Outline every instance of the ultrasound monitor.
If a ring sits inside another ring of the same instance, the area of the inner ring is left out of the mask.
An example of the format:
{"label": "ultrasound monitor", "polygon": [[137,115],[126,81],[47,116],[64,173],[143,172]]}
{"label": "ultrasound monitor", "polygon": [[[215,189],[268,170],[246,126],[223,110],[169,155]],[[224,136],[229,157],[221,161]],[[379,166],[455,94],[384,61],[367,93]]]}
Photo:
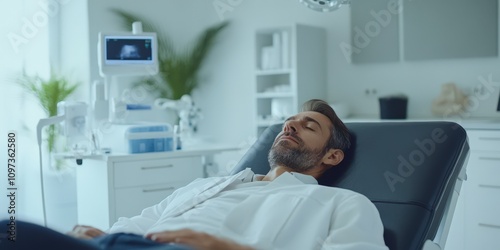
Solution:
{"label": "ultrasound monitor", "polygon": [[157,44],[156,33],[124,34],[110,34],[100,33],[98,47],[100,73],[102,76],[125,75],[155,75],[158,71]]}

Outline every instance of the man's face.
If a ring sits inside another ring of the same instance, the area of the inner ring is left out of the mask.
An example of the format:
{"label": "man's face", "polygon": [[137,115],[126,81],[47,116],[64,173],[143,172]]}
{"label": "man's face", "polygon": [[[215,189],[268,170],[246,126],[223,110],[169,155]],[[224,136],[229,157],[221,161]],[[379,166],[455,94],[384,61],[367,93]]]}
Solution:
{"label": "man's face", "polygon": [[297,172],[303,172],[320,164],[326,152],[326,145],[331,133],[332,124],[328,118],[322,114],[317,112],[308,111],[300,113],[287,119],[283,125],[283,129],[276,137],[272,147],[268,156],[269,162],[272,167],[279,165],[287,167]]}

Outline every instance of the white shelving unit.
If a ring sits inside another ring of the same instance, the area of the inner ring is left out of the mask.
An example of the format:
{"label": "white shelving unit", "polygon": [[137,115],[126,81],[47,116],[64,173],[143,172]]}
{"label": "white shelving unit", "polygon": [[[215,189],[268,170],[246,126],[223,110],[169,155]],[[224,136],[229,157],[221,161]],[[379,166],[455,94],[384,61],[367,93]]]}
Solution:
{"label": "white shelving unit", "polygon": [[282,122],[285,118],[298,112],[301,104],[312,98],[326,99],[326,34],[323,28],[297,24],[287,27],[260,29],[256,31],[255,42],[256,63],[255,80],[256,117],[257,135],[259,135],[270,125]]}

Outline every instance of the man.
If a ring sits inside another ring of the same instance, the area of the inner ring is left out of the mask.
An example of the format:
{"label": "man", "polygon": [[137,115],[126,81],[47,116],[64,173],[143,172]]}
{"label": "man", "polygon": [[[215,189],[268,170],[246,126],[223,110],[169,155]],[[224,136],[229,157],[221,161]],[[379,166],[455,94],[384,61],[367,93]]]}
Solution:
{"label": "man", "polygon": [[199,179],[178,190],[155,206],[144,209],[141,215],[130,218],[121,218],[106,232],[87,226],[77,226],[69,234],[77,238],[90,239],[89,248],[98,245],[105,249],[171,249],[215,249],[219,250],[282,249],[386,249],[383,238],[383,227],[377,210],[367,198],[352,191],[318,185],[316,180],[328,169],[337,165],[343,160],[345,151],[350,147],[349,131],[327,103],[320,100],[310,100],[304,104],[303,111],[287,119],[284,123],[282,131],[276,137],[268,157],[271,169],[265,176],[255,175],[249,168],[233,176]]}

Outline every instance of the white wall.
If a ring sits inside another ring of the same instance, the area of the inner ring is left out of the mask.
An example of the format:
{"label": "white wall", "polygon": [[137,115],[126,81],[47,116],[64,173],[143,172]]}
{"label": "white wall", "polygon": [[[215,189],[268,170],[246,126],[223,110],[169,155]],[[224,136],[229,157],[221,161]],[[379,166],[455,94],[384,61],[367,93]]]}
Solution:
{"label": "white wall", "polygon": [[59,34],[58,41],[59,57],[57,61],[57,65],[64,74],[76,80],[80,83],[75,100],[85,101],[89,100],[89,83],[92,81],[89,74],[90,70],[90,48],[97,46],[94,41],[89,38],[89,22],[88,5],[87,1],[69,0],[66,4],[61,7],[60,15],[58,15],[59,20],[58,24]]}
{"label": "white wall", "polygon": [[[202,72],[205,80],[195,94],[195,99],[202,108],[205,118],[200,125],[200,133],[227,142],[247,146],[255,134],[254,119],[255,102],[253,98],[254,86],[254,33],[256,29],[268,27],[285,26],[295,22],[320,26],[327,30],[328,44],[328,102],[347,102],[355,116],[378,117],[378,96],[402,92],[409,96],[409,117],[431,117],[431,101],[438,96],[444,83],[454,82],[468,93],[476,86],[481,85],[477,77],[492,75],[493,81],[500,81],[498,70],[500,63],[499,57],[485,58],[386,63],[376,64],[349,64],[339,47],[341,43],[350,41],[350,7],[344,7],[333,13],[320,13],[309,10],[297,1],[283,0],[253,0],[229,1],[225,0],[205,1],[170,0],[166,1],[152,0],[147,1],[115,0],[104,1],[90,0],[89,9],[89,35],[96,38],[98,31],[120,30],[118,19],[107,12],[107,8],[112,7],[124,9],[160,23],[176,44],[183,44],[188,42],[203,29],[224,19],[231,21],[231,26],[222,34]],[[471,109],[472,116],[483,117],[498,117],[500,113],[493,111],[497,101],[496,96],[492,96]],[[91,45],[91,79],[97,78],[96,53]],[[235,157],[228,157],[222,162],[223,167],[234,164]],[[365,95],[365,89],[376,89],[377,95]],[[218,12],[213,3],[218,3],[228,8]]]}
{"label": "white wall", "polygon": [[0,115],[2,122],[0,122],[0,130],[2,141],[0,148],[3,154],[0,158],[4,167],[0,173],[0,189],[7,193],[7,134],[11,131],[16,132],[15,165],[16,174],[14,185],[18,188],[16,198],[15,214],[8,214],[8,206],[7,199],[0,199],[0,220],[12,215],[21,220],[42,223],[42,219],[38,147],[36,139],[36,125],[39,119],[44,117],[45,115],[35,98],[28,94],[16,84],[16,80],[22,73],[24,68],[29,75],[37,74],[46,79],[50,73],[48,49],[48,19],[46,13],[38,4],[27,1],[17,1],[7,3],[3,0],[0,12],[0,46],[3,50],[0,59],[0,98],[1,102]]}

